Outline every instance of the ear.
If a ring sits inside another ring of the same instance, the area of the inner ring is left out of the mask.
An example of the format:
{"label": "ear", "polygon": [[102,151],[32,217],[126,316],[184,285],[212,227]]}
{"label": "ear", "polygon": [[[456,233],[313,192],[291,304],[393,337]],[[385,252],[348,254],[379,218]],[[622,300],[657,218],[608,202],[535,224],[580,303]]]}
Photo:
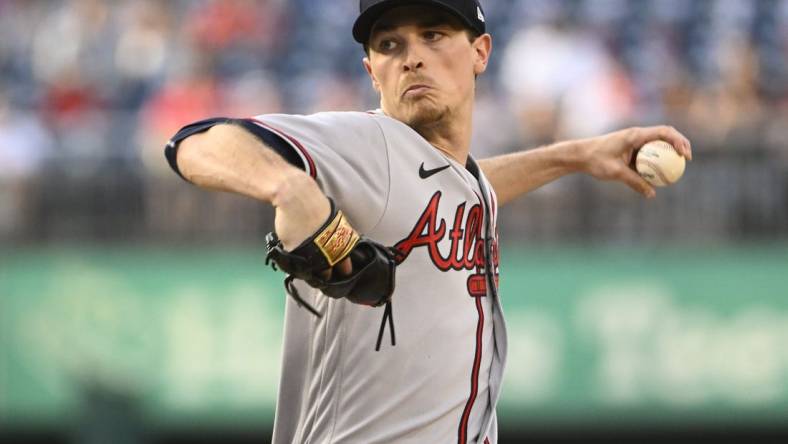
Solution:
{"label": "ear", "polygon": [[372,71],[371,63],[369,57],[363,57],[363,63],[364,67],[371,79],[372,85],[376,92],[380,93],[381,89],[379,83],[375,77]]}
{"label": "ear", "polygon": [[492,49],[492,38],[490,34],[486,33],[477,38],[472,44],[473,49],[475,53],[474,74],[478,76],[479,75],[486,71]]}

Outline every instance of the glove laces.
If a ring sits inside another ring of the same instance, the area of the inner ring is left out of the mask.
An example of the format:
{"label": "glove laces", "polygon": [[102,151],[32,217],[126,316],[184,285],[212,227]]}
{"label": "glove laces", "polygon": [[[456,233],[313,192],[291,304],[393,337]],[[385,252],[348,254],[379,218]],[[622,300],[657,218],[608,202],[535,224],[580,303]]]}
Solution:
{"label": "glove laces", "polygon": [[295,277],[289,274],[284,281],[285,288],[289,296],[290,296],[295,300],[299,307],[302,307],[306,309],[318,318],[322,318],[322,314],[318,312],[315,308],[303,299],[300,295],[297,289],[293,283]]}
{"label": "glove laces", "polygon": [[[375,352],[380,351],[380,349],[387,322],[389,326],[392,347],[396,345],[395,328],[394,328],[392,304],[390,300],[386,302],[376,343]],[[322,314],[310,304],[303,299],[293,282],[296,278],[292,275],[288,275],[284,280],[284,286],[288,295],[295,300],[298,306],[304,308],[318,318],[322,318]],[[270,265],[276,272],[277,269],[275,263],[266,257],[266,265]]]}
{"label": "glove laces", "polygon": [[393,322],[393,313],[392,304],[390,300],[386,302],[386,303],[382,319],[376,344],[375,352],[380,351],[380,348],[387,321],[390,328],[391,345],[396,346],[394,323]]}

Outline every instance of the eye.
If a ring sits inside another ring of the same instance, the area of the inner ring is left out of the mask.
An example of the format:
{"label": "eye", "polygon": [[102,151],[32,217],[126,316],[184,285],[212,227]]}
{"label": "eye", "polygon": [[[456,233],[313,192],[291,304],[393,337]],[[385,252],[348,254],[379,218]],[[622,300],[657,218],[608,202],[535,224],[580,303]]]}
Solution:
{"label": "eye", "polygon": [[377,47],[378,51],[383,52],[389,52],[395,49],[397,45],[395,41],[392,39],[382,39],[378,42]]}
{"label": "eye", "polygon": [[437,31],[431,30],[423,32],[423,36],[426,41],[433,42],[439,40],[443,35],[443,33]]}

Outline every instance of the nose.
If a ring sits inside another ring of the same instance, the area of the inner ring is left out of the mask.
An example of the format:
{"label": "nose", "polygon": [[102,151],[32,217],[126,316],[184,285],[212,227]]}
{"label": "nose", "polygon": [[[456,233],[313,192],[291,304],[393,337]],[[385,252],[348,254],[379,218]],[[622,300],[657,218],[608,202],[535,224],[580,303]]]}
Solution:
{"label": "nose", "polygon": [[414,71],[419,70],[417,69],[423,68],[423,63],[420,59],[416,59],[408,58],[403,65],[403,69],[405,72]]}
{"label": "nose", "polygon": [[423,57],[422,57],[418,48],[417,47],[418,45],[412,42],[407,45],[403,66],[403,72],[415,71],[424,67]]}

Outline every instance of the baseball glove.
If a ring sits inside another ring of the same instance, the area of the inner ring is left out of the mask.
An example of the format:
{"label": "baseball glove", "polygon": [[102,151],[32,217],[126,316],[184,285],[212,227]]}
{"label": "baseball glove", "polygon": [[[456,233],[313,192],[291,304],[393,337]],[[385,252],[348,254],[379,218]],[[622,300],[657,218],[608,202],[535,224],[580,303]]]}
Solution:
{"label": "baseball glove", "polygon": [[[293,284],[293,280],[301,279],[327,296],[334,298],[344,298],[354,303],[374,307],[387,304],[378,340],[378,348],[387,317],[392,330],[392,345],[394,341],[393,325],[390,300],[394,290],[396,261],[395,250],[361,236],[351,226],[342,212],[337,208],[330,198],[331,212],[326,222],[311,236],[290,252],[286,251],[275,232],[271,232],[266,236],[267,248],[266,264],[271,264],[275,270],[279,268],[289,275],[284,281],[286,290],[299,304],[317,316],[321,316],[316,309],[304,301]],[[324,272],[342,261],[349,256],[352,263],[352,274],[348,276],[341,276],[335,271],[329,280],[324,278]]]}

